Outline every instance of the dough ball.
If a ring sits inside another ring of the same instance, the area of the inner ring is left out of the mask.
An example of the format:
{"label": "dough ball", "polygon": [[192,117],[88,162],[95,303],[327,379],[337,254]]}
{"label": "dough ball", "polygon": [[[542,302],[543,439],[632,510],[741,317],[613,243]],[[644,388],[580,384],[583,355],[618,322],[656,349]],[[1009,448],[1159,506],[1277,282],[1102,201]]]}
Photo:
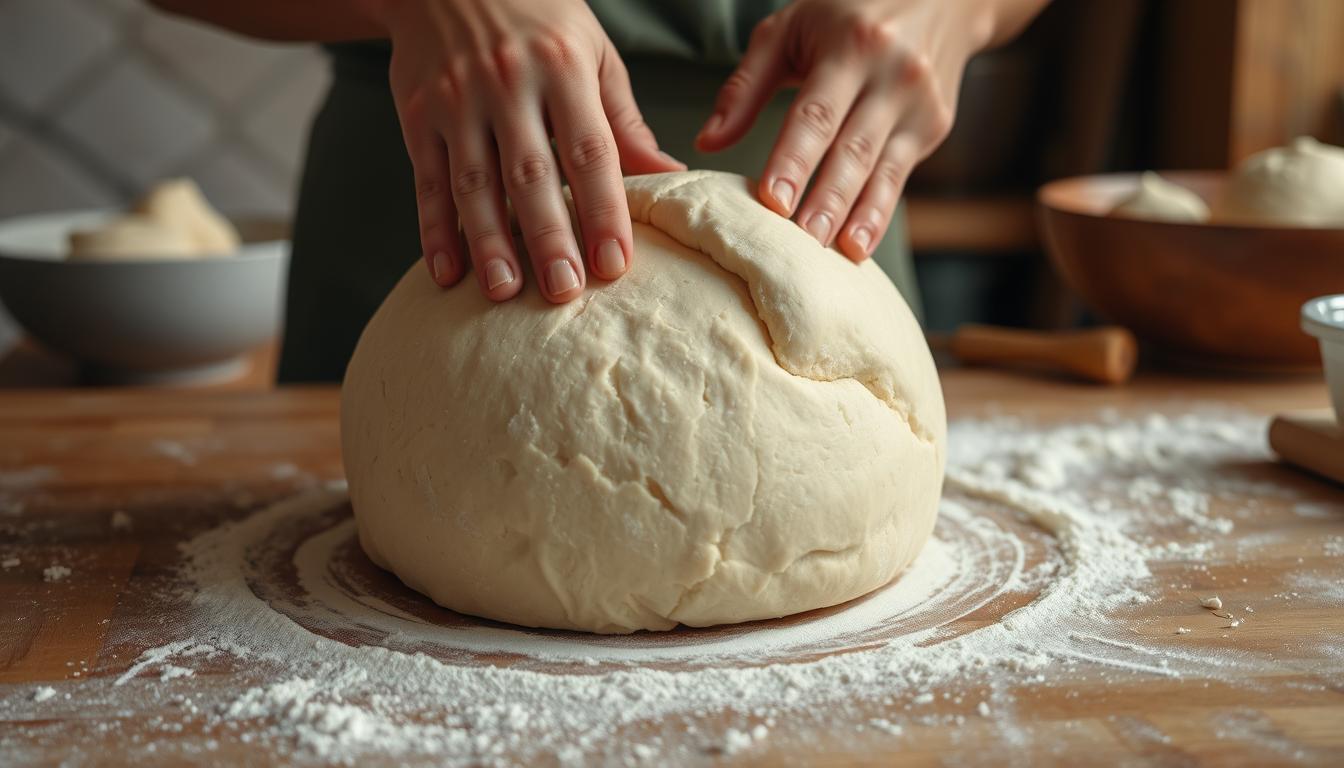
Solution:
{"label": "dough ball", "polygon": [[135,212],[155,218],[184,230],[194,244],[194,251],[201,254],[222,255],[235,253],[240,246],[240,237],[235,227],[211,207],[196,184],[191,179],[173,179],[157,183],[135,207]]}
{"label": "dough ball", "polygon": [[766,619],[841,603],[885,585],[915,557],[933,528],[945,462],[945,419],[939,381],[920,327],[892,283],[871,260],[857,266],[758,203],[745,178],[702,171],[627,178],[635,247],[631,272],[610,284],[592,278],[583,297],[562,306],[549,305],[531,285],[513,301],[491,304],[470,278],[448,291],[437,289],[420,263],[410,269],[367,325],[348,369],[342,393],[342,453],[361,542],[371,559],[447,608],[516,624],[615,633]]}
{"label": "dough ball", "polygon": [[1320,143],[1309,137],[1300,137],[1288,146],[1263,151],[1250,157],[1229,177],[1214,208],[1214,220],[1226,223],[1269,226],[1344,227],[1344,149]]}
{"label": "dough ball", "polygon": [[164,223],[157,219],[141,215],[130,215],[115,218],[92,230],[72,232],[69,238],[69,259],[73,261],[94,261],[136,259],[183,259],[196,258],[194,242],[184,230]]}
{"label": "dough ball", "polygon": [[1162,221],[1198,223],[1207,221],[1210,216],[1209,208],[1202,198],[1192,191],[1164,179],[1156,173],[1146,172],[1141,175],[1138,188],[1113,209],[1112,214],[1127,217]]}

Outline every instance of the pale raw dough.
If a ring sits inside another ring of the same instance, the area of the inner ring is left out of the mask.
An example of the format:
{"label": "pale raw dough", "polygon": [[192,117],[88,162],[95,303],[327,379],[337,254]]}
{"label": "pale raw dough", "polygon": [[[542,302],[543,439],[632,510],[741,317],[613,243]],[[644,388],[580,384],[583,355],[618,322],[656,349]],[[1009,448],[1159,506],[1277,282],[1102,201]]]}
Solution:
{"label": "pale raw dough", "polygon": [[71,232],[69,239],[69,259],[77,261],[144,259],[192,259],[233,254],[240,247],[240,238],[234,226],[210,206],[194,182],[188,179],[173,179],[156,184],[135,207],[131,213],[110,219],[93,229]]}
{"label": "pale raw dough", "polygon": [[1230,176],[1214,206],[1213,219],[1221,223],[1273,226],[1344,227],[1344,148],[1323,144],[1309,137],[1300,137],[1289,146],[1271,149],[1251,156]]}
{"label": "pale raw dough", "polygon": [[232,224],[212,208],[196,184],[190,179],[181,178],[160,182],[136,205],[136,212],[141,213],[172,222],[186,230],[196,244],[199,253],[217,255],[231,254],[239,248],[240,242],[239,234]]}
{"label": "pale raw dough", "polygon": [[369,323],[349,366],[342,394],[342,448],[361,544],[373,560],[449,609],[519,624],[612,633],[771,618],[848,601],[887,583],[914,558],[932,531],[943,477],[946,427],[939,380],[919,325],[891,282],[871,260],[857,266],[758,203],[743,177],[702,171],[627,178],[636,250],[630,274],[607,285],[593,279],[581,299],[551,306],[531,287],[513,301],[492,305],[469,279],[447,292],[437,289],[421,264],[410,269]]}
{"label": "pale raw dough", "polygon": [[69,239],[71,261],[90,261],[136,259],[159,259],[170,260],[196,257],[196,248],[193,240],[183,229],[172,226],[152,217],[140,215],[126,215],[109,220],[95,229],[71,232]]}
{"label": "pale raw dough", "polygon": [[1192,191],[1164,179],[1156,173],[1146,171],[1140,178],[1139,184],[1133,193],[1120,202],[1113,210],[1112,214],[1126,217],[1161,221],[1198,223],[1207,221],[1210,216],[1209,207],[1201,197]]}

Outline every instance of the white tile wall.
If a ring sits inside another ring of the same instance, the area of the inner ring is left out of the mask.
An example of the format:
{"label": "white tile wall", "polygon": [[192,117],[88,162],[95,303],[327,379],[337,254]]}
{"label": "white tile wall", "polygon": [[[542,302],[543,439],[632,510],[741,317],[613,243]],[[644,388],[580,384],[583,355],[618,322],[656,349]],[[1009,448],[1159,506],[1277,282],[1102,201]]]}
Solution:
{"label": "white tile wall", "polygon": [[309,121],[327,86],[325,58],[315,46],[262,43],[159,12],[136,0],[0,0],[0,217],[40,210],[103,203],[128,203],[156,178],[180,174],[197,175],[208,196],[227,209],[285,214],[290,212]]}
{"label": "white tile wall", "polygon": [[[197,179],[208,197],[226,212],[290,214],[309,122],[327,86],[326,59],[315,46],[265,44],[160,13],[138,0],[0,0],[0,218],[40,211],[129,204],[149,184],[161,177],[187,175]],[[0,307],[0,351],[15,333]]]}

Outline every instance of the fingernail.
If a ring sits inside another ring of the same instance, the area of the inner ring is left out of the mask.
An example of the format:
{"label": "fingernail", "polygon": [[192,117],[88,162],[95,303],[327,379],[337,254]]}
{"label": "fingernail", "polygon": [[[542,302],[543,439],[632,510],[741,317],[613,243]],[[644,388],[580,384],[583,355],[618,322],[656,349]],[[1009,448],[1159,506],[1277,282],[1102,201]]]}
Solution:
{"label": "fingernail", "polygon": [[806,228],[821,244],[826,245],[828,242],[833,223],[831,215],[825,212],[819,212],[814,214],[810,217]]}
{"label": "fingernail", "polygon": [[547,283],[549,291],[553,295],[563,294],[579,287],[579,281],[577,273],[571,263],[566,259],[556,259],[547,268]]}
{"label": "fingernail", "polygon": [[595,259],[597,268],[600,274],[605,277],[615,277],[621,275],[625,270],[626,265],[624,253],[619,243],[615,240],[608,240],[599,245]]}
{"label": "fingernail", "polygon": [[706,122],[700,133],[701,136],[718,132],[721,128],[724,122],[724,116],[720,113],[714,113]]}
{"label": "fingernail", "polygon": [[442,251],[436,251],[432,257],[431,262],[431,271],[436,282],[441,282],[451,274],[452,264],[451,260],[447,253]]}
{"label": "fingernail", "polygon": [[486,266],[486,276],[487,290],[493,290],[502,285],[512,283],[515,278],[513,271],[508,263],[504,259],[496,258],[490,260]]}
{"label": "fingernail", "polygon": [[866,227],[860,226],[854,228],[851,232],[851,239],[865,254],[869,254],[869,248],[872,238],[872,232]]}
{"label": "fingernail", "polygon": [[771,188],[771,194],[780,205],[788,212],[792,212],[792,204],[795,192],[794,185],[787,180],[781,179],[774,182]]}

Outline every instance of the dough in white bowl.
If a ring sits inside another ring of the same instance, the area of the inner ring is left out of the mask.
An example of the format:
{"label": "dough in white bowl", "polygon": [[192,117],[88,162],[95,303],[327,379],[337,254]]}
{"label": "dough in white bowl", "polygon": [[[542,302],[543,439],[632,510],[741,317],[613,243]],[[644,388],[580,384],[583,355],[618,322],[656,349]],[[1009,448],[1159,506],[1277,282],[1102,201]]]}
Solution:
{"label": "dough in white bowl", "polygon": [[241,242],[238,232],[231,223],[212,208],[195,183],[189,179],[173,179],[158,183],[138,202],[131,213],[110,219],[92,229],[72,232],[69,237],[69,259],[77,261],[118,260],[147,258],[188,260],[210,256],[231,255],[239,249]]}
{"label": "dough in white bowl", "polygon": [[235,227],[212,207],[192,180],[183,178],[161,181],[135,206],[135,211],[168,222],[185,230],[194,243],[196,252],[209,255],[223,255],[235,253],[240,245],[240,237]]}
{"label": "dough in white bowl", "polygon": [[1309,137],[1299,137],[1290,146],[1271,149],[1252,155],[1230,176],[1214,206],[1213,219],[1221,223],[1273,226],[1344,227],[1344,148],[1323,144]]}
{"label": "dough in white bowl", "polygon": [[549,305],[531,285],[516,299],[496,305],[482,297],[473,279],[440,291],[420,263],[410,268],[365,329],[348,369],[342,393],[342,449],[361,544],[372,559],[447,608],[517,624],[613,633],[771,618],[841,603],[885,585],[915,557],[933,530],[945,462],[945,416],[939,381],[920,327],[893,285],[873,261],[855,265],[758,203],[747,180],[740,176],[701,171],[627,178],[636,245],[630,273],[611,284],[592,279],[583,297],[562,306]]}
{"label": "dough in white bowl", "polygon": [[1192,191],[1164,179],[1155,172],[1146,172],[1141,175],[1138,187],[1112,210],[1112,214],[1127,217],[1162,221],[1200,223],[1208,220],[1210,216],[1209,207],[1199,195]]}
{"label": "dough in white bowl", "polygon": [[165,223],[158,219],[141,215],[127,215],[114,218],[94,229],[72,232],[69,238],[69,260],[74,261],[92,261],[138,259],[177,259],[198,258],[195,242],[185,230]]}

